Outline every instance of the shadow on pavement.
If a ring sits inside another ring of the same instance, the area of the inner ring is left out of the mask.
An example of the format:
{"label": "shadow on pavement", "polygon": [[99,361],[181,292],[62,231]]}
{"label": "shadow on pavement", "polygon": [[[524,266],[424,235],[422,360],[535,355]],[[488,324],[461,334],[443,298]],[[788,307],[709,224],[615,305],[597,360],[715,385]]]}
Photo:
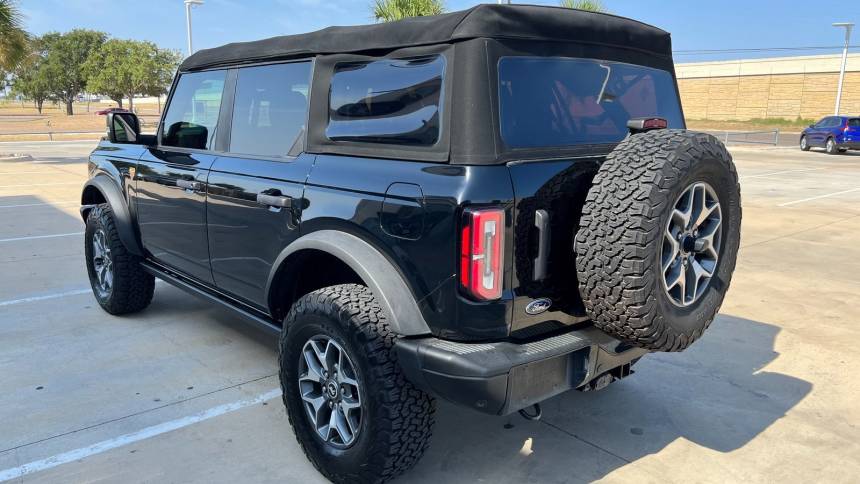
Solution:
{"label": "shadow on pavement", "polygon": [[812,383],[791,376],[761,370],[780,355],[774,351],[774,340],[780,329],[773,325],[730,316],[720,316],[701,341],[682,354],[650,354],[636,365],[636,374],[600,392],[591,393],[569,392],[545,402],[543,419],[538,423],[525,421],[517,415],[501,418],[485,416],[444,403],[440,405],[434,439],[424,461],[399,482],[464,482],[478,479],[509,482],[579,482],[602,478],[615,470],[646,456],[657,453],[680,438],[696,446],[724,453],[743,447],[782,417],[811,391]]}

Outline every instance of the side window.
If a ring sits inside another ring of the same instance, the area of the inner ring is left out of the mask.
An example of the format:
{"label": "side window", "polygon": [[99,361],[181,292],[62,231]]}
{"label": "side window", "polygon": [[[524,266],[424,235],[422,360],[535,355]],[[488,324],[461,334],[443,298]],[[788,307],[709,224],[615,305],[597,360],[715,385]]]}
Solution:
{"label": "side window", "polygon": [[220,70],[185,74],[180,77],[165,115],[162,131],[161,144],[166,146],[201,149],[211,149],[216,130],[222,96],[227,71]]}
{"label": "side window", "polygon": [[330,140],[395,144],[414,146],[432,146],[438,141],[440,134],[440,121],[443,78],[445,67],[444,56],[434,55],[408,59],[388,59],[370,62],[353,62],[336,64],[332,78],[329,105],[329,118],[326,134]]}
{"label": "side window", "polygon": [[836,124],[835,119],[837,118],[831,117],[826,117],[821,120],[816,127],[819,128],[827,128],[835,126]]}
{"label": "side window", "polygon": [[860,127],[860,118],[851,118],[853,119],[849,119],[847,127]]}
{"label": "side window", "polygon": [[233,112],[230,143],[230,151],[236,153],[275,157],[294,153],[299,148],[298,143],[303,138],[306,128],[309,84],[311,72],[311,62],[293,63],[243,68],[239,69]]}

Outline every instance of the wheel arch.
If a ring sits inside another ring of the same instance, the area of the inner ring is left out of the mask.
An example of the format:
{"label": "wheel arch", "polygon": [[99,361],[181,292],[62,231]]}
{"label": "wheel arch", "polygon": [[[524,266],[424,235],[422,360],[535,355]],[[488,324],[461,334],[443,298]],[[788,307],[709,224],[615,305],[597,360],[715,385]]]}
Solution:
{"label": "wheel arch", "polygon": [[143,256],[143,251],[135,231],[130,211],[122,191],[108,175],[97,175],[86,182],[82,190],[80,211],[85,223],[90,211],[97,205],[103,203],[110,205],[114,215],[114,220],[121,240],[126,249],[138,256]]}
{"label": "wheel arch", "polygon": [[[302,278],[305,271],[312,270],[317,274],[325,274],[332,277],[326,284],[357,283],[368,286],[382,308],[394,332],[404,336],[414,336],[430,334],[430,330],[420,311],[414,295],[397,269],[383,254],[368,242],[353,234],[335,230],[320,230],[303,236],[286,247],[277,258],[268,279],[266,289],[270,311],[277,319],[283,317],[295,301],[304,294]],[[312,283],[304,285],[305,289],[315,290],[321,288]],[[315,277],[315,280],[326,281],[325,277]]]}

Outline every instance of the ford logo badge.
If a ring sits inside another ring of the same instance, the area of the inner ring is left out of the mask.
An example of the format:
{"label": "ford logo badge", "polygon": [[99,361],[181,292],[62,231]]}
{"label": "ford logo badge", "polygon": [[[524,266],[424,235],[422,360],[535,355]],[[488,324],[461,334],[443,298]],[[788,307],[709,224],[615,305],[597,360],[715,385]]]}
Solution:
{"label": "ford logo badge", "polygon": [[546,311],[551,307],[552,303],[551,299],[545,298],[541,298],[533,301],[526,306],[525,312],[530,315],[537,315],[542,313]]}

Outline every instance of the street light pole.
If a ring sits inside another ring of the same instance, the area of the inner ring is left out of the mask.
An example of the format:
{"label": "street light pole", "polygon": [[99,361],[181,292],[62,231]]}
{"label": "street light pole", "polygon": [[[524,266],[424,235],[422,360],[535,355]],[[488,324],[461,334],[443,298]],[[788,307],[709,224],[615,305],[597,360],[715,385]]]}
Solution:
{"label": "street light pole", "polygon": [[184,0],[186,15],[187,39],[187,55],[189,56],[193,54],[192,39],[192,34],[191,11],[192,7],[204,4],[203,0]]}
{"label": "street light pole", "polygon": [[851,33],[854,26],[854,23],[832,23],[834,27],[845,27],[845,41],[842,58],[839,78],[835,110],[835,115],[839,115],[843,90],[844,79],[847,63],[847,59]]}

